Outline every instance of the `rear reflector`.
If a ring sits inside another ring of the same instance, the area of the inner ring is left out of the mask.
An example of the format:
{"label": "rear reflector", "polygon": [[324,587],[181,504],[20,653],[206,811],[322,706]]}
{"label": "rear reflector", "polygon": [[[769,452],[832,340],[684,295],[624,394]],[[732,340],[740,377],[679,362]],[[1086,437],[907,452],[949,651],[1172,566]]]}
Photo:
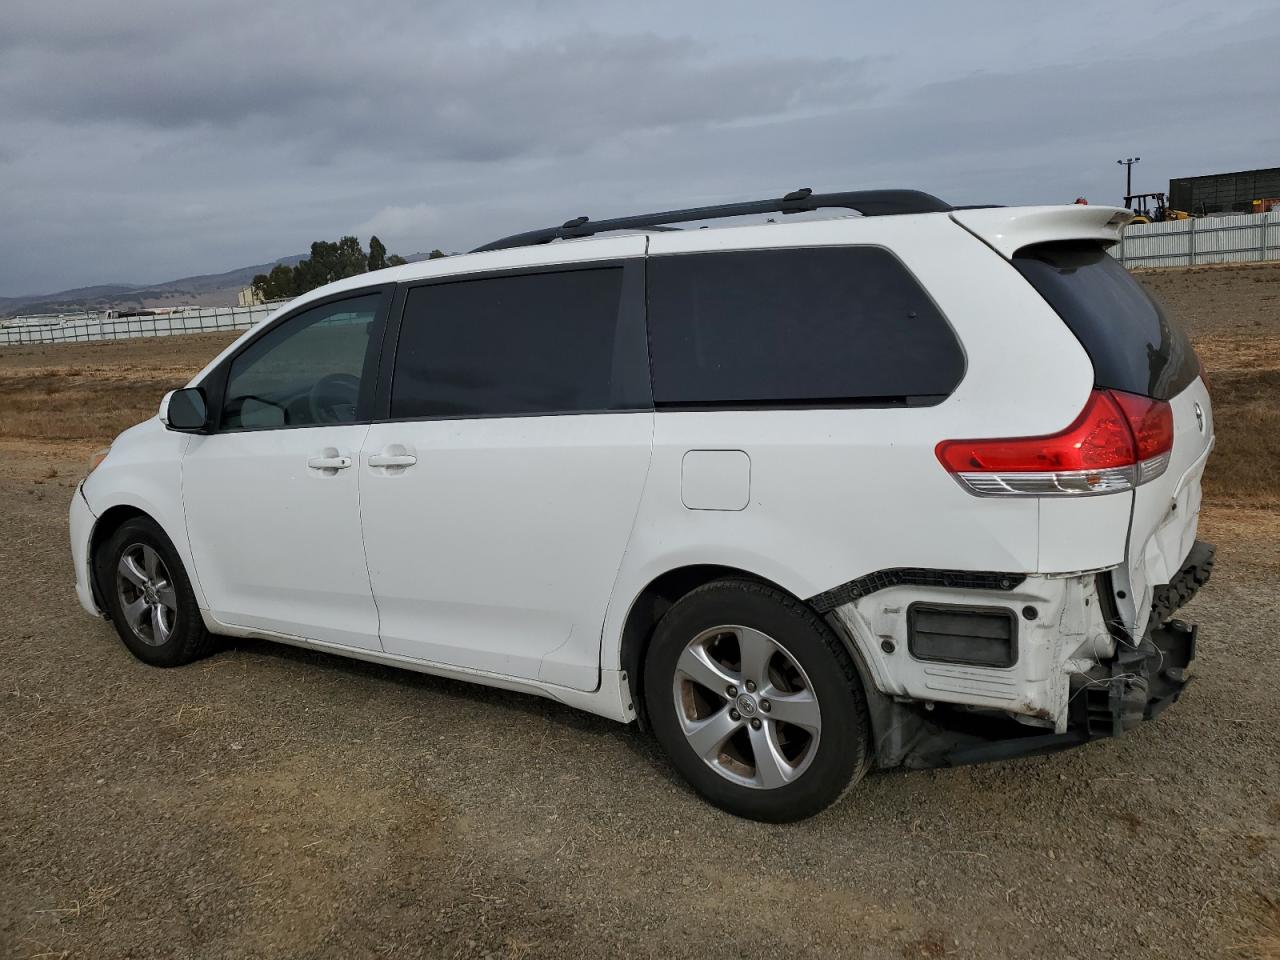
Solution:
{"label": "rear reflector", "polygon": [[1162,474],[1167,467],[1173,439],[1173,417],[1167,402],[1117,391],[1096,389],[1092,391],[1083,411],[1072,424],[1057,434],[1035,437],[941,441],[935,451],[940,463],[974,494],[989,496],[1091,495],[1129,490]]}

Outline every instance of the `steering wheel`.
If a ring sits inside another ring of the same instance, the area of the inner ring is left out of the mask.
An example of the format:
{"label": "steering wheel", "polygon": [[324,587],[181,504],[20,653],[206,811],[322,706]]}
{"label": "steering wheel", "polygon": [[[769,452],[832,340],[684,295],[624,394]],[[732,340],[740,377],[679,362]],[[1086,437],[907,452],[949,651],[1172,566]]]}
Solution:
{"label": "steering wheel", "polygon": [[[325,375],[312,386],[308,394],[308,403],[313,423],[334,423],[349,422],[353,417],[359,394],[359,378],[353,375],[342,373]],[[340,408],[348,406],[351,412],[345,416]]]}

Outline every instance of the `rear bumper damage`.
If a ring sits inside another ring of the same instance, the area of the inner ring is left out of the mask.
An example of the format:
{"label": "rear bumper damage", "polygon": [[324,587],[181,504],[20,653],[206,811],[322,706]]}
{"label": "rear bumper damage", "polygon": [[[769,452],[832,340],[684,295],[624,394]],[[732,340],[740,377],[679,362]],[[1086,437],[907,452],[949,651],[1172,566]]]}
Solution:
{"label": "rear bumper damage", "polygon": [[877,690],[867,690],[877,748],[877,767],[904,766],[914,768],[955,766],[1056,752],[1102,738],[1120,735],[1155,717],[1178,699],[1190,679],[1188,669],[1196,654],[1197,627],[1172,617],[1208,581],[1214,563],[1214,546],[1198,540],[1169,584],[1157,589],[1151,619],[1143,635],[1135,639],[1126,632],[1112,601],[1114,590],[1109,573],[1098,574],[1095,596],[1111,640],[1108,653],[1086,662],[1073,659],[1066,705],[1049,730],[1027,724],[1035,720],[957,702],[947,703],[888,696]]}
{"label": "rear bumper damage", "polygon": [[1095,675],[1086,675],[1073,690],[1066,733],[1020,735],[991,739],[958,730],[943,735],[942,742],[922,747],[903,759],[907,766],[957,766],[1055,752],[1102,738],[1119,735],[1153,718],[1178,699],[1190,679],[1187,670],[1195,656],[1197,627],[1175,619],[1147,632],[1138,645],[1122,644],[1114,658],[1097,666]]}

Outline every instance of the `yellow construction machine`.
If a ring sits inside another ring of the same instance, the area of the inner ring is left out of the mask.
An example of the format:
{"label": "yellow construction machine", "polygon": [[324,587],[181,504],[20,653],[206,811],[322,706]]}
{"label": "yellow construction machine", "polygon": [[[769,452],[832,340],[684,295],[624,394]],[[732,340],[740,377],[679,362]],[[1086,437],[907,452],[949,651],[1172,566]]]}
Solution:
{"label": "yellow construction machine", "polygon": [[1139,224],[1189,219],[1189,212],[1168,208],[1166,201],[1166,194],[1161,192],[1127,195],[1124,199],[1124,206],[1136,214],[1130,223]]}

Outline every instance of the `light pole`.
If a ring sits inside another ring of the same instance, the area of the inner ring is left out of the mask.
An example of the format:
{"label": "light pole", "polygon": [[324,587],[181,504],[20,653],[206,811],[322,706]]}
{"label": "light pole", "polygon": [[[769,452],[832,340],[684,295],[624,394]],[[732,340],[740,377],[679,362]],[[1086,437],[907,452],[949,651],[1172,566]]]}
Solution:
{"label": "light pole", "polygon": [[1132,166],[1141,160],[1140,156],[1118,160],[1116,162],[1126,167],[1126,179],[1125,202],[1127,207],[1129,199],[1132,195],[1132,189],[1131,178]]}

